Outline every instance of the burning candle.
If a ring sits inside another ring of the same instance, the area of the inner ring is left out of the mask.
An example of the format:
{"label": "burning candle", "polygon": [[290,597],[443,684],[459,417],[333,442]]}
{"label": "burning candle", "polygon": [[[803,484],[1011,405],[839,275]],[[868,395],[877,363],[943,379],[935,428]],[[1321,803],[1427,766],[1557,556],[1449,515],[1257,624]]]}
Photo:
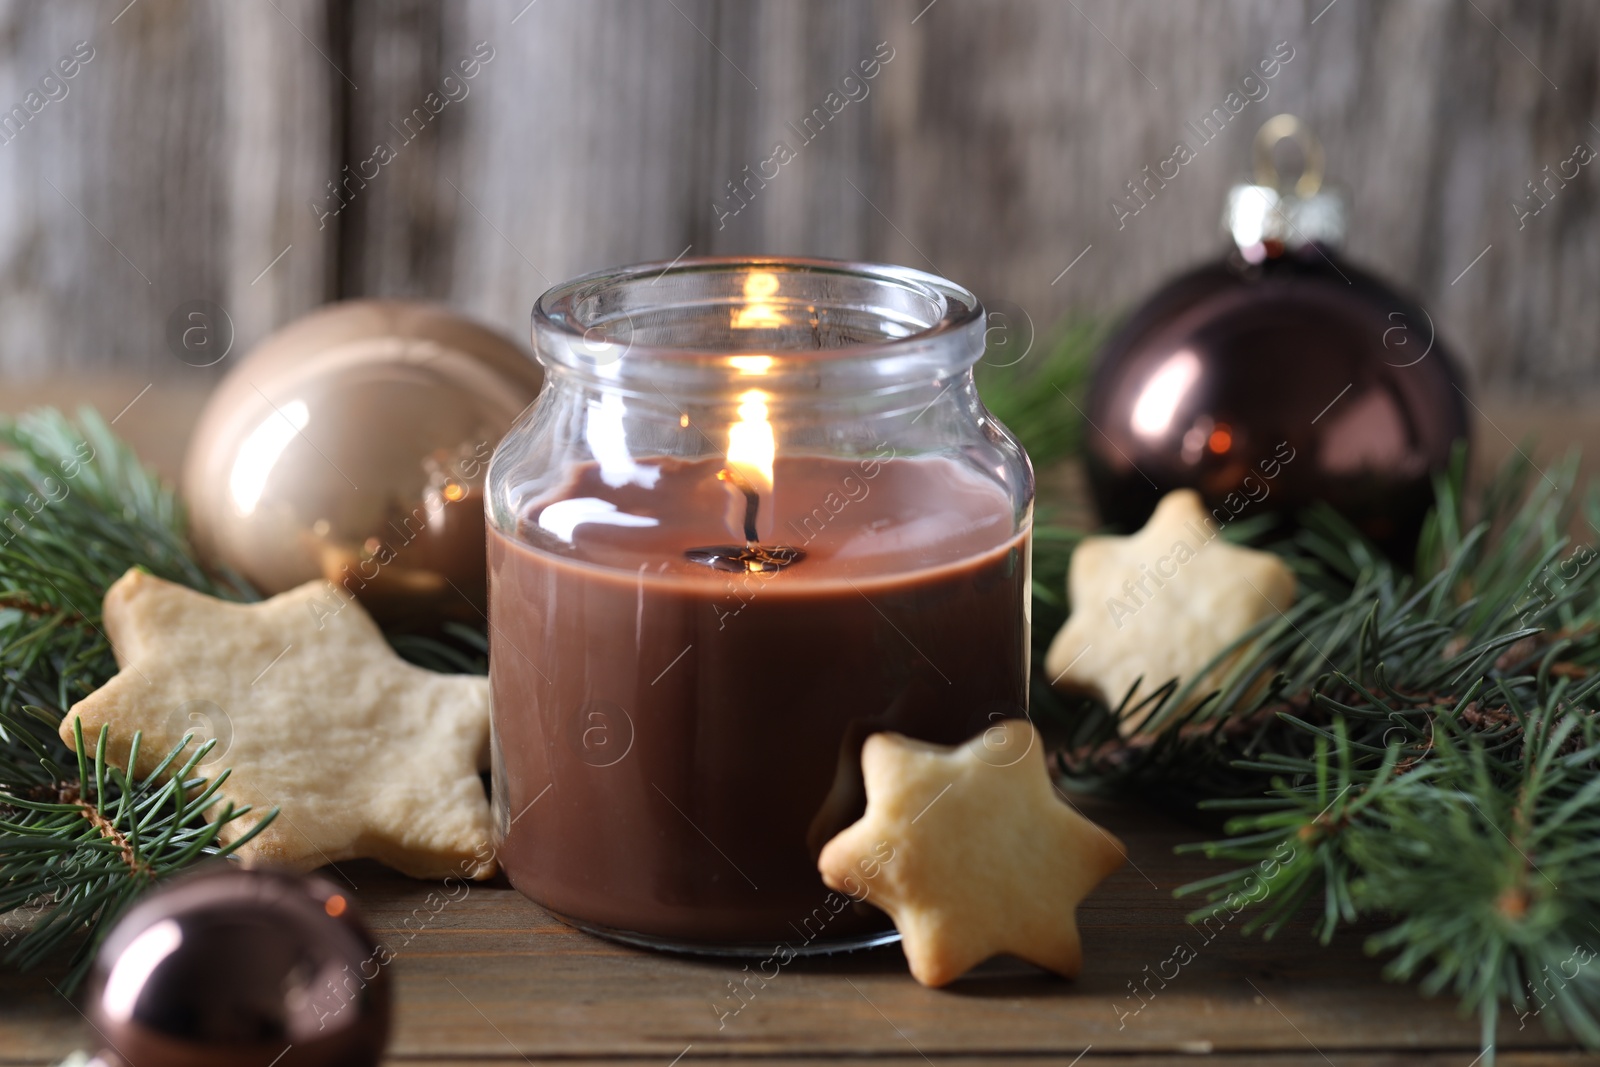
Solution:
{"label": "burning candle", "polygon": [[791,547],[760,544],[763,494],[770,495],[773,487],[774,433],[767,419],[766,394],[759,390],[748,390],[739,397],[739,420],[730,429],[726,463],[716,476],[735,490],[730,522],[743,532],[744,545],[692,548],[685,553],[688,559],[726,572],[765,573],[778,570],[800,559],[804,553]]}
{"label": "burning candle", "polygon": [[815,871],[816,852],[864,809],[858,751],[867,734],[886,729],[946,744],[963,741],[999,717],[1026,715],[1031,474],[1024,454],[978,403],[969,371],[983,349],[983,311],[970,292],[918,271],[817,261],[694,260],[594,275],[547,292],[535,309],[535,347],[548,372],[546,391],[501,444],[490,467],[488,498],[495,805],[500,858],[514,886],[562,918],[591,931],[664,947],[769,955],[782,942],[798,953],[875,943],[893,937],[887,919],[871,907],[870,881],[849,897],[828,891]]}

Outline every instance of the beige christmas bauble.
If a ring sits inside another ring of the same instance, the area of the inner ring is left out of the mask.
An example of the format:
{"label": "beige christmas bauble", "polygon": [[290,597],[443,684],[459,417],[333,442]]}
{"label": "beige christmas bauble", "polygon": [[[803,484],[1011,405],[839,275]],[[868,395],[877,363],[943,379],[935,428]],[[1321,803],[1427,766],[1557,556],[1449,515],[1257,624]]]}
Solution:
{"label": "beige christmas bauble", "polygon": [[485,530],[481,489],[491,452],[518,414],[536,398],[543,374],[530,355],[512,341],[441,307],[406,302],[365,300],[333,304],[300,318],[262,341],[226,377],[208,401],[187,453],[183,484],[194,540],[207,560],[238,573],[267,595],[322,577],[350,591],[386,626],[428,629],[448,620],[481,621],[485,600]]}

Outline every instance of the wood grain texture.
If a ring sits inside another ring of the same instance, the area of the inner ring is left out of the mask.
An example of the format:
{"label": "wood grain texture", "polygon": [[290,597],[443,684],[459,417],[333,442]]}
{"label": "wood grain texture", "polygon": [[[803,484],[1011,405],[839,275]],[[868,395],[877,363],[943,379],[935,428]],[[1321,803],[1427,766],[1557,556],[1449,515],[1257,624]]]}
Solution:
{"label": "wood grain texture", "polygon": [[[288,0],[272,5],[212,5],[147,0],[129,7],[71,2],[50,5],[10,4],[0,14],[0,108],[21,101],[79,41],[92,57],[0,152],[0,365],[14,376],[117,370],[153,379],[203,376],[169,352],[164,327],[173,310],[188,301],[206,299],[227,307],[241,336],[253,336],[326,298],[329,244],[303,205],[330,162],[329,64],[314,48],[326,18],[318,0]],[[291,243],[295,248],[268,273],[260,273]]]}
{"label": "wood grain texture", "polygon": [[[949,1056],[938,1059],[939,1067],[991,1067],[998,1062],[1013,1067],[1176,1067],[1213,1063],[1188,1052],[1169,1055],[1100,1055],[1091,1051],[1077,1060],[1059,1056],[1009,1056],[999,1061],[987,1056]],[[1462,1067],[1466,1057],[1458,1051],[1444,1052],[1366,1053],[1339,1053],[1338,1067]],[[1298,1053],[1229,1053],[1225,1062],[1242,1067],[1327,1067],[1330,1060],[1314,1052]],[[1594,1057],[1574,1052],[1515,1052],[1499,1056],[1498,1067],[1576,1067],[1592,1063]],[[396,1057],[388,1062],[409,1067],[480,1067],[487,1063],[521,1064],[528,1061],[510,1054],[492,1059],[448,1059]],[[712,1062],[729,1067],[753,1062],[774,1067],[814,1067],[820,1060],[808,1057],[694,1059],[692,1051],[678,1062],[685,1064]],[[829,1057],[823,1061],[833,1067],[881,1067],[896,1063],[914,1065],[926,1062],[912,1051],[906,1055]],[[633,1067],[660,1062],[645,1058],[613,1059],[582,1059],[584,1067]]]}
{"label": "wood grain texture", "polygon": [[[212,381],[167,355],[162,325],[177,303],[198,297],[220,302],[234,318],[240,349],[321,299],[372,294],[443,299],[524,338],[531,301],[552,282],[610,264],[706,253],[778,252],[886,259],[936,269],[1022,310],[1041,328],[1070,309],[1115,315],[1174,271],[1222,248],[1216,222],[1225,188],[1246,171],[1249,142],[1261,120],[1282,109],[1304,115],[1326,142],[1330,173],[1352,204],[1348,254],[1419,294],[1481,384],[1550,394],[1600,386],[1600,165],[1542,186],[1548,205],[1521,220],[1513,207],[1583,142],[1600,145],[1600,6],[1488,0],[1319,0],[1172,5],[1160,0],[876,0],[672,0],[392,0],[140,1],[131,7],[65,2],[0,5],[0,107],[11,106],[79,39],[93,42],[96,59],[0,153],[0,378],[115,367],[133,374]],[[1109,203],[1225,97],[1278,41],[1295,50],[1281,72],[1136,215],[1119,220]],[[430,116],[424,102],[480,41],[495,53],[461,95]],[[396,152],[329,217],[328,186],[365,164],[382,141]],[[829,97],[881,43],[894,56],[840,108]],[[780,141],[793,152],[768,181],[758,176]],[[430,121],[397,135],[420,107]]]}
{"label": "wood grain texture", "polygon": [[[997,1063],[1013,1067],[1207,1067],[1217,1061],[1190,1052],[1167,1055],[1101,1055],[1092,1051],[1077,1059],[1064,1056],[1009,1056],[999,1060],[989,1056],[942,1056],[935,1062],[941,1067],[994,1067]],[[713,1063],[727,1067],[754,1063],[769,1067],[813,1067],[820,1062],[833,1067],[886,1067],[891,1064],[918,1065],[928,1062],[909,1050],[903,1055],[826,1057],[782,1057],[697,1059],[691,1050],[679,1064]],[[1459,1051],[1442,1052],[1360,1053],[1338,1052],[1337,1067],[1470,1067],[1470,1058]],[[1328,1067],[1330,1060],[1316,1052],[1299,1053],[1230,1053],[1219,1060],[1240,1067]],[[1574,1052],[1515,1052],[1499,1056],[1498,1067],[1577,1067],[1593,1063],[1593,1056]],[[485,1064],[522,1064],[528,1061],[511,1053],[490,1059],[449,1059],[394,1057],[388,1062],[409,1067],[481,1067]],[[673,1067],[657,1058],[585,1058],[580,1061],[585,1067]]]}
{"label": "wood grain texture", "polygon": [[[1315,0],[1309,5],[939,4],[923,18],[909,48],[917,79],[912,114],[888,121],[896,147],[882,206],[940,268],[1021,303],[1043,321],[1075,305],[1114,313],[1182,265],[1215,253],[1219,208],[1227,186],[1246,171],[1250,142],[1260,121],[1282,109],[1303,115],[1323,136],[1331,175],[1348,192],[1352,221],[1349,255],[1421,294],[1450,340],[1484,381],[1593,383],[1600,316],[1583,302],[1581,278],[1600,278],[1600,228],[1593,214],[1595,181],[1574,185],[1520,234],[1508,202],[1544,163],[1563,159],[1576,140],[1600,136],[1585,120],[1594,111],[1599,37],[1594,8],[1514,12],[1508,4],[1364,4]],[[1183,126],[1208,112],[1280,40],[1295,50],[1261,102],[1249,104],[1211,143],[1201,145]],[[1120,229],[1108,203],[1144,167],[1167,157],[1178,138],[1190,141],[1199,156]],[[1560,94],[1541,80],[1532,61],[1566,82]],[[1450,283],[1490,243],[1495,247],[1458,284]],[[904,257],[906,243],[890,233],[884,251]],[[1093,250],[1053,286],[1058,273],[1091,244]]]}
{"label": "wood grain texture", "polygon": [[[1270,943],[1242,936],[1233,924],[1198,931],[1183,920],[1188,905],[1171,897],[1172,888],[1215,870],[1201,858],[1173,856],[1172,847],[1204,832],[1135,808],[1084,801],[1084,811],[1125,840],[1132,861],[1079,908],[1087,964],[1079,981],[1065,982],[1014,961],[993,961],[943,991],[923,989],[909,977],[899,948],[793,962],[736,1000],[728,985],[746,978],[739,964],[645,952],[598,940],[560,924],[500,882],[477,886],[455,902],[372,864],[347,864],[323,874],[351,885],[372,927],[394,954],[397,1007],[393,1062],[543,1062],[548,1059],[667,1063],[687,1049],[683,1062],[742,1062],[800,1054],[857,1063],[890,1061],[1068,1063],[1087,1048],[1102,1062],[1165,1063],[1208,1052],[1234,1062],[1267,1064],[1415,1062],[1466,1065],[1476,1056],[1477,1024],[1456,1014],[1448,998],[1430,999],[1380,980],[1381,963],[1362,954],[1363,929],[1347,930],[1330,949],[1317,949],[1304,922]],[[38,977],[0,977],[0,1063],[43,1063],[85,1039],[76,1012]],[[1575,1063],[1533,1018],[1520,1032],[1513,1016],[1501,1027],[1504,1048],[1538,1054],[1508,1063]],[[1196,958],[1180,969],[1162,965],[1180,941],[1191,945]]]}

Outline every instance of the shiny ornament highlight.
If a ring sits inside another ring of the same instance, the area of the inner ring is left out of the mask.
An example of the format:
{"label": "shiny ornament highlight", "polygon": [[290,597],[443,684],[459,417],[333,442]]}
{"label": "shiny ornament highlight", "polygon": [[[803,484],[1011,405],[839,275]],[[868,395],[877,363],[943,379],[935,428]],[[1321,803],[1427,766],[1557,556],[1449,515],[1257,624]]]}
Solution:
{"label": "shiny ornament highlight", "polygon": [[106,1045],[99,1060],[108,1065],[160,1065],[170,1067],[377,1067],[390,1031],[391,1003],[386,951],[361,923],[346,893],[322,879],[220,865],[178,879],[137,903],[114,927],[99,950],[87,987],[85,1014]]}

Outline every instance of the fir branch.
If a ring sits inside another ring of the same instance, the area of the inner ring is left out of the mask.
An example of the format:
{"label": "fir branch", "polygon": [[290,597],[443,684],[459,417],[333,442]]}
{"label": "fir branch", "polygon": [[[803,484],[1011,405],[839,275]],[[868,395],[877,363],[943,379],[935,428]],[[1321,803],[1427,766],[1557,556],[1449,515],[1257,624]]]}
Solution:
{"label": "fir branch", "polygon": [[[217,794],[229,772],[201,779],[195,773],[216,742],[210,740],[189,752],[190,734],[145,777],[136,779],[105,761],[109,728],[102,728],[91,761],[80,723],[76,723],[76,766],[64,765],[46,754],[41,761],[55,792],[35,788],[22,792],[0,791],[0,939],[7,964],[25,969],[70,946],[68,989],[79,983],[110,923],[152,884],[206,856],[227,856],[273,820],[275,810],[240,838],[220,846],[217,837],[226,823],[250,810],[222,803]],[[137,755],[141,734],[134,733],[131,750]],[[0,709],[0,722],[14,714]]]}
{"label": "fir branch", "polygon": [[[1425,565],[1415,575],[1389,561],[1330,509],[1312,510],[1294,541],[1273,546],[1297,572],[1301,591],[1296,605],[1240,641],[1249,653],[1233,665],[1220,692],[1191,712],[1178,711],[1189,691],[1162,692],[1144,699],[1155,709],[1133,738],[1119,738],[1115,721],[1128,711],[1054,700],[1056,714],[1079,722],[1076,744],[1060,757],[1065,773],[1086,788],[1161,787],[1193,802],[1206,797],[1259,794],[1281,768],[1272,760],[1291,757],[1305,767],[1313,737],[1303,730],[1257,729],[1274,716],[1313,717],[1327,727],[1319,699],[1361,720],[1356,743],[1380,752],[1390,740],[1421,738],[1419,723],[1435,703],[1451,703],[1479,677],[1519,678],[1517,689],[1527,692],[1541,659],[1554,651],[1548,670],[1580,677],[1600,664],[1600,568],[1589,566],[1593,550],[1568,546],[1563,533],[1574,514],[1575,459],[1537,479],[1519,462],[1483,494],[1480,519],[1468,526],[1463,463],[1438,482],[1439,505],[1427,524],[1418,555]],[[1505,485],[1520,486],[1523,496],[1508,495]],[[1213,665],[1232,658],[1231,648],[1219,655]]]}
{"label": "fir branch", "polygon": [[[1315,901],[1314,933],[1324,943],[1357,918],[1388,918],[1394,925],[1368,941],[1369,951],[1391,955],[1386,975],[1455,994],[1483,1022],[1484,1063],[1492,1063],[1497,1026],[1508,1008],[1523,1026],[1534,1017],[1600,1048],[1600,968],[1589,967],[1600,940],[1600,664],[1600,554],[1564,539],[1576,512],[1575,458],[1547,473],[1513,462],[1468,507],[1461,460],[1437,485],[1438,504],[1424,531],[1413,573],[1384,558],[1332,513],[1313,514],[1283,552],[1300,577],[1301,598],[1290,611],[1247,634],[1221,688],[1189,712],[1178,712],[1190,692],[1172,683],[1146,699],[1153,713],[1131,739],[1116,735],[1117,709],[1092,709],[1061,764],[1081,782],[1104,789],[1156,785],[1204,808],[1236,811],[1223,839],[1186,848],[1234,864],[1232,869],[1179,890],[1207,901],[1196,922],[1220,908],[1254,911],[1243,929],[1270,937]],[[1591,525],[1600,517],[1593,492],[1584,506]]]}
{"label": "fir branch", "polygon": [[71,945],[71,984],[80,978],[107,924],[152,883],[206,855],[225,855],[243,841],[219,847],[216,835],[243,810],[218,805],[217,790],[228,776],[226,770],[203,781],[192,774],[211,745],[186,755],[187,737],[149,776],[136,780],[105,763],[105,732],[91,761],[80,736],[76,756],[61,743],[56,731],[67,708],[111,678],[117,668],[100,620],[104,590],[134,565],[218,597],[249,598],[245,584],[203,570],[184,535],[182,512],[176,500],[92,411],[81,412],[77,423],[47,409],[0,422],[0,935],[8,964],[26,968]]}
{"label": "fir branch", "polygon": [[991,329],[989,351],[974,373],[985,408],[1014,434],[1026,450],[1037,469],[1079,452],[1082,421],[1080,411],[1094,356],[1105,330],[1097,320],[1068,320],[1048,336],[1036,338],[1033,348],[1020,355],[1012,354],[1017,340],[1014,329]]}
{"label": "fir branch", "polygon": [[1593,1047],[1600,1046],[1600,967],[1589,966],[1600,949],[1600,855],[1594,844],[1600,831],[1594,714],[1551,714],[1552,703],[1518,718],[1525,746],[1511,762],[1496,756],[1483,740],[1448,723],[1442,730],[1431,761],[1375,792],[1367,816],[1346,830],[1341,848],[1362,876],[1352,884],[1353,903],[1360,912],[1397,917],[1396,925],[1368,941],[1369,951],[1393,955],[1385,974],[1398,980],[1420,979],[1425,993],[1448,989],[1483,1020],[1485,1044],[1492,1045],[1501,1004],[1509,1005],[1521,1022],[1554,1009],[1544,1020]]}
{"label": "fir branch", "polygon": [[213,595],[236,599],[251,595],[241,582],[213,578],[201,567],[183,533],[183,515],[176,499],[91,410],[80,412],[78,424],[49,409],[0,420],[0,707],[39,706],[60,714],[115,673],[115,664],[100,625],[101,600],[106,589],[133,565]]}
{"label": "fir branch", "polygon": [[486,674],[488,669],[487,625],[468,626],[458,622],[444,623],[439,634],[390,633],[385,636],[398,654],[418,667],[443,673]]}

